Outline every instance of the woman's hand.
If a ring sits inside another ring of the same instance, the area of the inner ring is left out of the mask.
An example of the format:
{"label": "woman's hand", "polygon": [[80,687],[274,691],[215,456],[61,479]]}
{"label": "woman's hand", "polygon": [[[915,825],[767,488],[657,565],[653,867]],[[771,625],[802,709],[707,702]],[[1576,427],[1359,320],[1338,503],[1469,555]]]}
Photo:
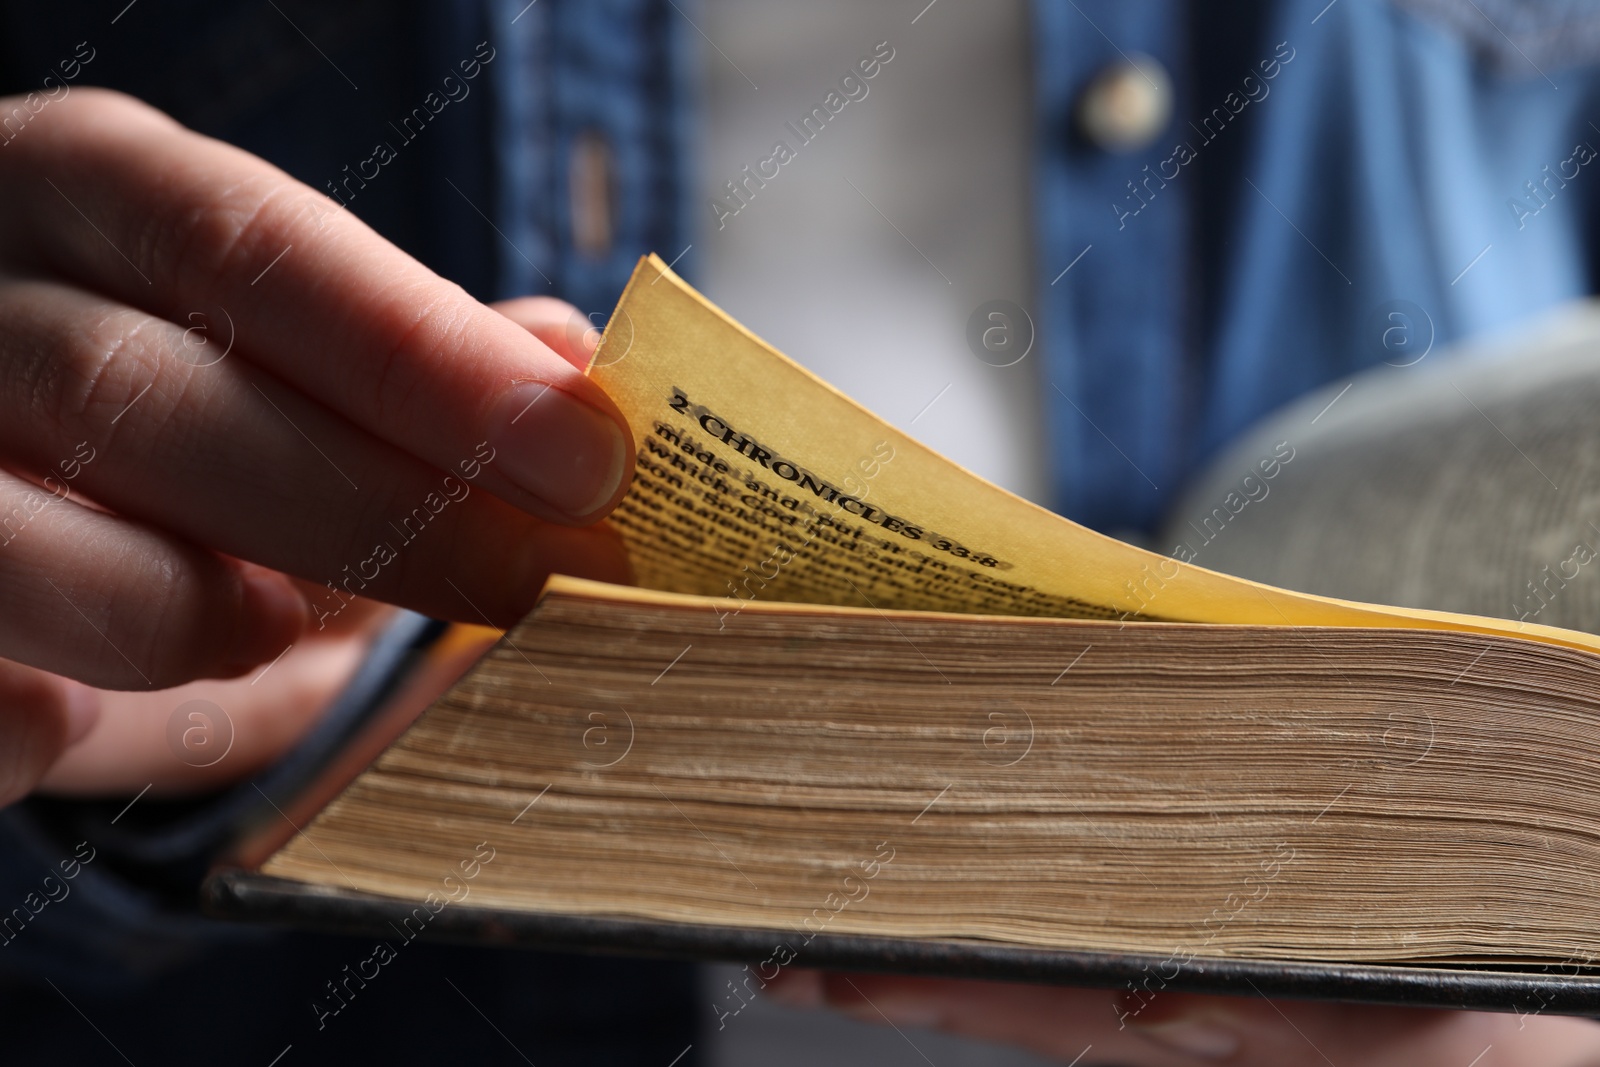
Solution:
{"label": "woman's hand", "polygon": [[1541,1014],[1533,1004],[1506,1014],[1431,1010],[1163,992],[1141,1002],[1120,1000],[1118,992],[982,981],[837,974],[803,970],[782,972],[767,988],[776,1001],[794,1006],[830,1006],[860,1020],[909,1030],[924,1027],[1017,1047],[1078,1067],[1197,1067],[1208,1064],[1260,1067],[1300,1064],[1345,1067],[1576,1067],[1600,1064],[1600,1022]]}
{"label": "woman's hand", "polygon": [[87,736],[106,705],[91,688],[149,690],[246,674],[355,608],[359,595],[440,616],[507,626],[528,609],[550,570],[619,580],[627,574],[619,541],[595,523],[627,490],[633,443],[616,407],[581,372],[580,330],[560,352],[565,312],[551,302],[513,302],[521,327],[420,266],[329,200],[247,153],[185,130],[154,110],[119,94],[77,88],[0,149],[0,596],[0,803],[25,794],[70,740]]}

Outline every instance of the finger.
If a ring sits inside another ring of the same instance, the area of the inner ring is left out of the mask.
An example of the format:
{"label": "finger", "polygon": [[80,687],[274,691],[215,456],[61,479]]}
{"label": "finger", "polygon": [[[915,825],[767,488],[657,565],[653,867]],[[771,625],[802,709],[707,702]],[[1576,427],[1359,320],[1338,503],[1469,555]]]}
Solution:
{"label": "finger", "polygon": [[1175,1008],[1176,1022],[1168,1027],[1156,1027],[1158,1042],[1176,1034],[1183,1038],[1197,1021],[1225,1028],[1239,1038],[1239,1050],[1229,1062],[1248,1066],[1296,1062],[1358,1063],[1375,1067],[1569,1067],[1594,1064],[1600,1057],[1600,1025],[1590,1020],[1510,1012],[1468,1012],[1384,1006],[1292,1001],[1259,997],[1186,997],[1192,1003]]}
{"label": "finger", "polygon": [[144,525],[76,504],[59,483],[42,487],[0,471],[0,599],[9,609],[0,616],[0,657],[105,688],[160,688],[207,676],[233,676],[271,658],[293,642],[307,623],[308,605],[283,577],[226,560]]}
{"label": "finger", "polygon": [[[307,635],[280,659],[246,677],[230,681],[203,681],[159,692],[102,693],[103,713],[94,730],[64,753],[38,785],[38,792],[79,797],[131,795],[148,786],[153,796],[174,796],[215,789],[251,776],[278,760],[311,730],[365,659],[370,638],[382,632],[389,611],[371,617],[358,630]],[[458,627],[429,651],[392,699],[416,711],[449,687],[494,641],[493,631]]]}
{"label": "finger", "polygon": [[599,328],[568,302],[551,297],[531,295],[492,303],[490,307],[527,330],[565,360],[581,371],[586,369],[601,337]]}
{"label": "finger", "polygon": [[625,549],[609,530],[559,526],[536,519],[477,489],[503,457],[482,441],[440,471],[360,430],[248,362],[230,359],[199,365],[186,360],[184,330],[163,320],[52,281],[11,281],[0,289],[0,451],[125,516],[138,518],[190,541],[321,585],[313,604],[318,627],[340,616],[357,597],[386,600],[437,616],[508,626],[528,610],[552,570],[605,580],[626,581]]}
{"label": "finger", "polygon": [[861,1021],[907,1028],[934,1028],[976,1039],[1009,1044],[1064,1063],[1078,1059],[1078,1067],[1113,1063],[1126,1067],[1164,1067],[1196,1061],[1156,1046],[1119,1027],[1113,992],[1016,983],[838,973],[822,974],[818,988],[825,1004]]}
{"label": "finger", "polygon": [[780,975],[779,998],[788,1003],[826,1003],[860,1020],[905,1027],[931,1027],[972,1038],[1004,1043],[1080,1064],[1114,1063],[1135,1067],[1224,1063],[1241,1067],[1271,1067],[1284,1063],[1360,1063],[1369,1067],[1456,1067],[1476,1061],[1476,1067],[1571,1067],[1594,1062],[1600,1051],[1600,1024],[1583,1019],[1296,1001],[1262,997],[1209,996],[1168,991],[1144,995],[1000,982],[829,973],[805,975]]}
{"label": "finger", "polygon": [[[319,637],[336,637],[365,632],[394,614],[394,608],[379,601],[356,597],[337,617],[316,632]],[[326,595],[326,586],[292,577],[291,581],[300,594],[310,600]]]}
{"label": "finger", "polygon": [[1122,1029],[1115,1012],[1116,998],[1113,992],[1016,983],[827,972],[790,969],[780,973],[763,991],[787,1006],[810,1008],[826,1006],[860,1021],[906,1029],[932,1028],[1017,1047],[1084,1067],[1107,1063],[1138,1067],[1189,1062]]}
{"label": "finger", "polygon": [[130,98],[81,89],[57,105],[0,159],[0,199],[13,205],[0,246],[177,323],[197,311],[232,320],[240,351],[369,433],[444,469],[486,439],[503,457],[484,485],[518,507],[557,521],[586,525],[609,511],[626,490],[633,448],[625,420],[599,387],[530,333],[477,302],[385,241],[332,201],[246,152],[187,131]]}
{"label": "finger", "polygon": [[94,727],[101,711],[95,694],[84,687],[16,663],[0,661],[0,808],[29,794],[64,748],[86,736]]}
{"label": "finger", "polygon": [[55,761],[38,785],[39,792],[78,796],[133,795],[148,785],[155,796],[183,795],[220,787],[251,776],[270,765],[309,731],[362,662],[368,642],[358,636],[325,637],[314,633],[299,640],[279,658],[244,677],[230,681],[204,680],[158,691],[98,693],[103,711],[96,726]]}

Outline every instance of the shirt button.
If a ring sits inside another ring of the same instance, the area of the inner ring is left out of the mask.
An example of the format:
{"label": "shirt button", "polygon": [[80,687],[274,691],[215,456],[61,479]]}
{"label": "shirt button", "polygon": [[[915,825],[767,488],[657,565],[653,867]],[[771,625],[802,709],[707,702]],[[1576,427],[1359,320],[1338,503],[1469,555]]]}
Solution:
{"label": "shirt button", "polygon": [[580,134],[573,143],[569,161],[569,205],[573,246],[579,254],[594,259],[603,258],[609,253],[613,239],[613,203],[614,199],[612,154],[607,141],[600,133],[591,130]]}
{"label": "shirt button", "polygon": [[1126,62],[1120,61],[1104,68],[1084,87],[1076,106],[1076,118],[1081,131],[1090,142],[1108,152],[1125,153],[1146,148],[1165,129],[1171,116],[1173,91],[1171,81],[1164,66],[1151,56],[1134,52]]}

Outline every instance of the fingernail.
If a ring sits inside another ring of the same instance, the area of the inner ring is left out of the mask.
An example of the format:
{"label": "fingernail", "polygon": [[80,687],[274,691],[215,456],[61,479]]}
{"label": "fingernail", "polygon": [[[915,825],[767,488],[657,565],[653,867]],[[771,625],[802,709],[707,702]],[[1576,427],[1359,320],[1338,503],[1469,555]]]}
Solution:
{"label": "fingernail", "polygon": [[588,519],[614,496],[629,466],[628,439],[612,418],[553,386],[529,382],[516,384],[500,402],[490,439],[508,476],[521,487],[575,521]]}
{"label": "fingernail", "polygon": [[1168,1049],[1204,1060],[1222,1060],[1237,1052],[1240,1042],[1236,1034],[1224,1027],[1213,1023],[1192,1019],[1181,1019],[1168,1022],[1134,1026],[1129,1028],[1147,1039]]}
{"label": "fingernail", "polygon": [[64,706],[67,728],[66,744],[70,746],[88,735],[100,718],[101,702],[98,692],[84,685],[68,680],[65,687]]}
{"label": "fingernail", "polygon": [[308,621],[309,609],[305,599],[289,580],[278,574],[262,569],[247,568],[242,572],[243,600],[238,632],[227,661],[230,668],[240,672],[278,656],[298,637]]}

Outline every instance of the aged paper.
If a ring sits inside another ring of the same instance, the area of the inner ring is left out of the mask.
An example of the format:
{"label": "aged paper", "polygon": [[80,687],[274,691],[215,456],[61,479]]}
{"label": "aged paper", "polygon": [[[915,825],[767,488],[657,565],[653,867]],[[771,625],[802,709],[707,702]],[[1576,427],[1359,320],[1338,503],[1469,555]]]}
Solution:
{"label": "aged paper", "polygon": [[1292,592],[1220,574],[1098,534],[998,488],[904,435],[760,340],[693,290],[654,255],[640,261],[588,370],[628,417],[638,448],[634,485],[610,520],[627,542],[641,587],[721,598],[715,611],[730,623],[750,601],[806,602],[870,610],[905,609],[987,614],[1280,625],[1421,627],[1518,636],[1600,651],[1600,637],[1533,624],[1354,603]]}

